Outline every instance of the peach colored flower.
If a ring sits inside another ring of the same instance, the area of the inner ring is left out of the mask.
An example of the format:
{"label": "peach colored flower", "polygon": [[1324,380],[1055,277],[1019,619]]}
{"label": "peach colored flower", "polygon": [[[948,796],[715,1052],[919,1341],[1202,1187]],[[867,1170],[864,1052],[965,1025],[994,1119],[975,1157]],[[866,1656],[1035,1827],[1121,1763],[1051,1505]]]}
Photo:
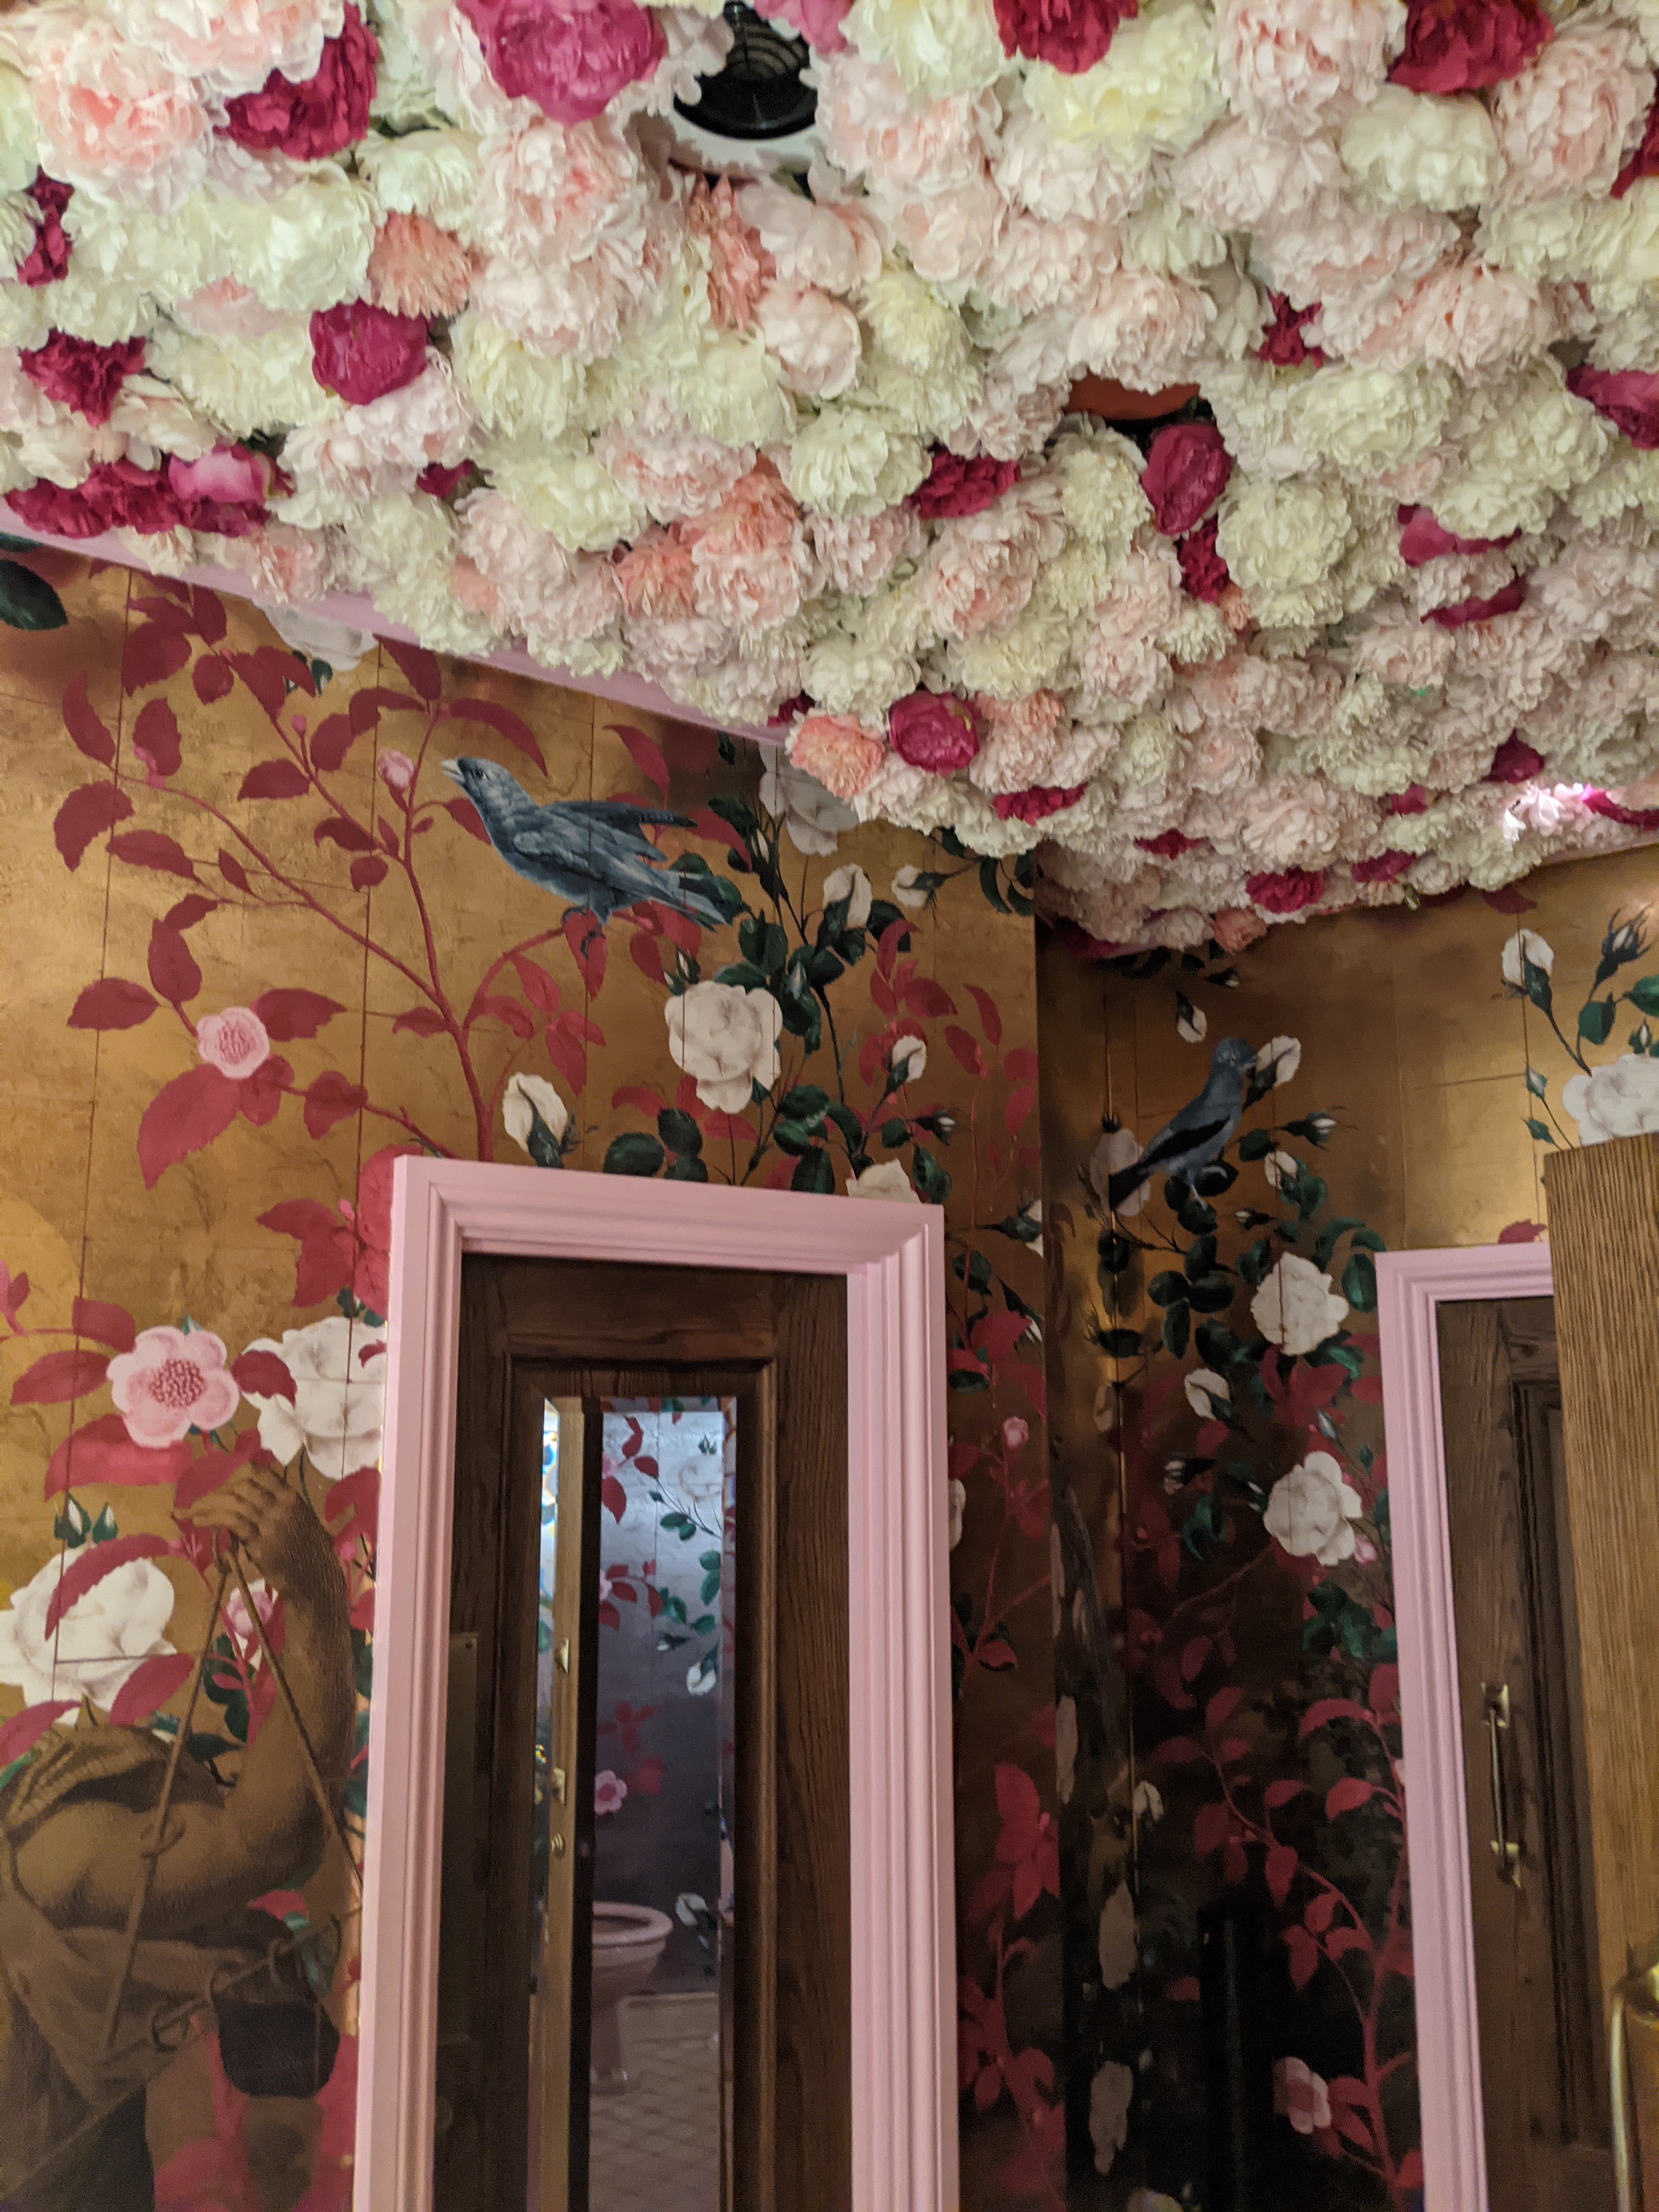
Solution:
{"label": "peach colored flower", "polygon": [[1237,955],[1266,934],[1268,924],[1250,908],[1237,908],[1222,910],[1212,918],[1211,931],[1216,941],[1228,955]]}
{"label": "peach colored flower", "polygon": [[969,767],[969,779],[978,788],[993,794],[1014,793],[1050,782],[1049,771],[1068,726],[1065,702],[1057,692],[1042,689],[1017,700],[1003,700],[984,693],[974,694],[971,703],[981,724],[981,749]]}
{"label": "peach colored flower", "polygon": [[453,316],[465,305],[477,265],[475,257],[450,233],[421,215],[393,212],[386,216],[377,234],[368,266],[368,296],[376,305],[394,313],[430,319]]}
{"label": "peach colored flower", "polygon": [[690,617],[696,614],[697,581],[689,548],[677,529],[652,531],[636,541],[617,563],[616,572],[628,615],[657,621]]}
{"label": "peach colored flower", "polygon": [[786,620],[798,610],[811,572],[811,559],[795,504],[770,463],[762,462],[738,482],[716,509],[682,527],[690,550],[696,584],[696,611],[738,625],[759,627]]}
{"label": "peach colored flower", "polygon": [[660,392],[648,392],[630,413],[610,423],[597,440],[596,453],[618,483],[659,521],[670,522],[701,514],[718,505],[740,477],[755,466],[754,448],[727,446],[697,431],[677,407]]}
{"label": "peach colored flower", "polygon": [[211,1431],[232,1419],[240,1401],[240,1389],[226,1365],[226,1348],[221,1339],[209,1331],[158,1326],[139,1332],[131,1352],[117,1355],[109,1363],[106,1379],[131,1441],[145,1448],[161,1449],[181,1440],[191,1429]]}
{"label": "peach colored flower", "polygon": [[254,1073],[270,1057],[270,1041],[264,1023],[250,1008],[233,1007],[200,1017],[195,1027],[199,1057],[223,1074],[240,1082]]}
{"label": "peach colored flower", "polygon": [[840,799],[851,799],[867,785],[886,753],[881,738],[852,716],[811,713],[798,725],[788,744],[791,764],[813,777]]}
{"label": "peach colored flower", "polygon": [[118,190],[144,198],[161,212],[170,212],[205,173],[210,125],[206,112],[190,79],[172,71],[155,52],[127,40],[108,22],[68,6],[42,8],[27,27],[26,48],[44,166],[53,177],[106,195]]}
{"label": "peach colored flower", "polygon": [[731,181],[723,178],[711,188],[705,179],[698,179],[687,202],[685,221],[688,235],[704,243],[708,255],[708,289],[711,311],[717,327],[742,330],[748,325],[764,288],[775,274],[771,258],[756,232],[743,217]]}
{"label": "peach colored flower", "polygon": [[908,502],[883,508],[872,516],[831,516],[815,510],[805,515],[808,533],[825,585],[832,589],[864,594],[872,592],[902,560],[916,558],[923,550],[924,532],[913,507]]}

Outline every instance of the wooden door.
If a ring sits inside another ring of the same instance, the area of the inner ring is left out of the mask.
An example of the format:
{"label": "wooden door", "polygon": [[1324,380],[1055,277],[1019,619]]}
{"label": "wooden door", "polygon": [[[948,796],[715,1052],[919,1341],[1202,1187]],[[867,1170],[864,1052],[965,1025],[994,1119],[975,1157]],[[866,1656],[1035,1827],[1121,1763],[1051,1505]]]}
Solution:
{"label": "wooden door", "polygon": [[[539,1457],[526,1440],[543,1401],[719,1394],[738,1400],[737,1498],[735,1951],[732,2212],[842,2212],[850,2199],[850,1842],[848,1827],[846,1289],[843,1279],[478,1257],[464,1261],[451,1631],[469,1661],[452,1680],[441,1963],[436,2212],[524,2205],[527,2182],[532,1893],[529,1751],[532,1741]],[[570,2114],[569,2212],[589,2212],[580,2141],[586,2054],[572,2051],[577,2085]],[[583,1921],[580,1824],[572,1820],[576,1923]],[[585,1477],[583,1513],[597,1513],[597,1466]],[[592,1711],[580,1764],[592,1772]],[[591,1861],[592,1787],[584,1795]]]}
{"label": "wooden door", "polygon": [[1571,1549],[1567,1533],[1553,1301],[1444,1304],[1439,1310],[1441,1384],[1464,1760],[1490,2212],[1611,2212],[1613,2199],[1595,1929]]}

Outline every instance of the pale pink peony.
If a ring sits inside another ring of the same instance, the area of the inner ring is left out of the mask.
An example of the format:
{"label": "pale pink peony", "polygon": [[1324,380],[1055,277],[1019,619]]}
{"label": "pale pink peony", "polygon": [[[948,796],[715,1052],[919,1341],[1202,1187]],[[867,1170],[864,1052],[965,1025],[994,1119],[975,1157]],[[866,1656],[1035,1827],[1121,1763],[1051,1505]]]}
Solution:
{"label": "pale pink peony", "polygon": [[1073,360],[1140,392],[1158,392],[1185,379],[1217,313],[1214,301],[1199,284],[1154,270],[1125,268],[1112,271],[1102,283],[1090,309],[1071,328],[1066,343]]}
{"label": "pale pink peony", "polygon": [[708,292],[714,320],[718,327],[738,330],[747,327],[763,290],[775,272],[764,244],[744,217],[730,181],[722,178],[711,189],[706,179],[697,179],[686,205],[685,223],[688,235],[704,243],[708,257]]}
{"label": "pale pink peony", "polygon": [[815,713],[807,714],[796,727],[789,741],[788,752],[792,765],[814,778],[841,799],[851,799],[866,787],[887,750],[880,738],[852,716]]}
{"label": "pale pink peony", "polygon": [[871,517],[833,516],[810,510],[805,517],[809,538],[825,586],[831,589],[866,595],[874,591],[900,561],[919,557],[926,538],[915,508],[908,502],[884,508]]}
{"label": "pale pink peony", "polygon": [[878,191],[874,198],[895,241],[904,248],[917,274],[934,283],[951,287],[971,283],[984,270],[1002,231],[1008,209],[987,171],[933,189],[908,192]]}
{"label": "pale pink peony", "polygon": [[453,465],[465,458],[476,426],[445,360],[428,350],[426,367],[415,380],[362,405],[349,407],[341,416],[290,432],[283,449],[284,465],[300,486],[314,479],[331,492],[355,499],[370,499],[413,489],[416,477],[431,465]]}
{"label": "pale pink peony", "polygon": [[204,174],[210,123],[195,87],[143,45],[128,41],[108,22],[69,5],[41,9],[24,39],[44,167],[54,177],[106,196],[118,191],[141,198],[162,212],[170,212]]}
{"label": "pale pink peony", "polygon": [[717,505],[756,463],[752,447],[731,447],[696,430],[686,417],[660,392],[648,392],[630,414],[611,422],[600,434],[594,450],[619,484],[660,522],[672,522],[705,514]]}
{"label": "pale pink peony", "polygon": [[756,310],[756,324],[763,343],[781,367],[790,389],[810,397],[831,398],[848,390],[857,377],[863,347],[858,319],[849,307],[811,287],[774,283],[761,295]]}
{"label": "pale pink peony", "polygon": [[220,1427],[233,1417],[240,1401],[240,1389],[226,1365],[226,1347],[219,1337],[208,1331],[159,1326],[140,1331],[131,1352],[116,1355],[109,1363],[106,1380],[131,1442],[144,1448],[160,1449],[181,1441],[192,1429],[207,1432]]}
{"label": "pale pink peony", "polygon": [[1502,191],[1511,202],[1536,202],[1571,190],[1597,195],[1611,191],[1627,151],[1638,143],[1654,91],[1654,73],[1636,30],[1603,19],[1583,19],[1565,23],[1528,68],[1495,88],[1492,110],[1505,167]]}
{"label": "pale pink peony", "polygon": [[368,264],[368,295],[375,305],[394,313],[428,319],[456,315],[465,307],[477,265],[475,258],[454,235],[421,215],[393,212],[384,217]]}
{"label": "pale pink peony", "polygon": [[1395,284],[1402,293],[1459,246],[1462,234],[1448,216],[1419,211],[1376,212],[1360,208],[1319,204],[1283,221],[1266,221],[1256,241],[1276,284],[1297,307],[1332,300],[1344,291]]}
{"label": "pale pink peony", "polygon": [[270,1056],[270,1041],[264,1023],[250,1008],[234,1007],[200,1017],[196,1025],[196,1038],[200,1059],[232,1079],[240,1081],[253,1074]]}
{"label": "pale pink peony", "polygon": [[737,206],[775,266],[777,277],[787,283],[812,286],[837,295],[849,293],[880,273],[882,241],[879,227],[864,202],[806,196],[770,178],[744,185],[737,193]]}
{"label": "pale pink peony", "polygon": [[1174,552],[1166,543],[1131,551],[1097,602],[1080,660],[1085,680],[1094,690],[1131,703],[1146,704],[1161,692],[1169,676],[1169,660],[1155,646],[1158,635],[1180,617],[1182,601],[1180,568]]}
{"label": "pale pink peony", "polygon": [[1056,483],[1035,477],[1016,485],[992,506],[970,515],[951,519],[939,525],[918,574],[921,600],[940,630],[965,641],[1004,626],[1028,604],[1041,566],[1057,556],[1066,537]]}
{"label": "pale pink peony", "polygon": [[1119,227],[1097,223],[1079,216],[1053,222],[1012,210],[996,231],[981,228],[988,246],[978,282],[993,302],[1026,315],[1057,307],[1081,311],[1093,306],[1103,279],[1120,265],[1125,242]]}
{"label": "pale pink peony", "polygon": [[556,660],[561,648],[603,633],[621,617],[623,604],[616,571],[607,560],[569,553],[497,491],[482,489],[466,495],[457,507],[462,555],[493,589],[502,624],[522,633],[533,653]]}
{"label": "pale pink peony", "polygon": [[1324,302],[1319,325],[1324,343],[1352,362],[1401,371],[1423,362],[1442,363],[1471,383],[1491,379],[1573,332],[1581,303],[1571,287],[1538,284],[1495,264],[1460,256],[1449,258],[1405,290],[1385,289],[1366,296],[1333,293]]}
{"label": "pale pink peony", "polygon": [[1281,132],[1305,135],[1345,119],[1380,88],[1405,19],[1399,0],[1224,0],[1218,22],[1220,78],[1234,110],[1259,126]]}
{"label": "pale pink peony", "polygon": [[324,534],[273,520],[241,537],[221,539],[216,556],[247,577],[251,595],[264,605],[282,607],[302,606],[326,595],[334,585],[334,562]]}
{"label": "pale pink peony", "polygon": [[850,52],[814,60],[819,84],[817,122],[833,161],[849,176],[869,171],[889,187],[908,184],[935,192],[967,183],[984,173],[988,146],[996,131],[999,110],[991,93],[962,94],[915,105],[898,72],[888,64],[872,64]]}
{"label": "pale pink peony", "polygon": [[203,79],[204,91],[231,98],[261,88],[272,71],[278,71],[295,85],[312,79],[322,63],[325,39],[338,36],[343,28],[343,0],[131,0],[124,11],[128,33],[179,75]]}
{"label": "pale pink peony", "polygon": [[1252,231],[1269,218],[1281,222],[1311,206],[1332,204],[1340,197],[1346,178],[1334,144],[1327,137],[1277,137],[1254,127],[1241,116],[1228,116],[1175,161],[1171,179],[1179,202],[1218,228]]}
{"label": "pale pink peony", "polygon": [[969,767],[970,781],[980,789],[992,795],[1021,793],[1051,782],[1050,773],[1070,726],[1063,698],[1055,691],[1042,690],[1014,701],[1000,700],[988,694],[975,694],[971,702],[981,726],[981,748]]}
{"label": "pale pink peony", "polygon": [[770,463],[763,462],[738,482],[718,507],[684,527],[696,579],[697,611],[738,626],[761,627],[785,620],[799,610],[811,571],[811,557],[795,505]]}
{"label": "pale pink peony", "polygon": [[179,302],[174,311],[175,319],[204,336],[258,341],[287,327],[291,319],[280,311],[268,307],[258,295],[234,277],[226,276],[200,288]]}

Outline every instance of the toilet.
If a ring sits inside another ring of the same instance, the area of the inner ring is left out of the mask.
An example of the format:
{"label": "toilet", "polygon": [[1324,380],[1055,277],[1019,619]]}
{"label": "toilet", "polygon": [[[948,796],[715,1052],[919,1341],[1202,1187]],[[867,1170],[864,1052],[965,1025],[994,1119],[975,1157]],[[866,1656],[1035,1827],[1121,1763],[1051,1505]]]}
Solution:
{"label": "toilet", "polygon": [[668,1916],[653,1908],[617,1903],[595,1902],[592,1913],[592,2014],[590,2062],[592,2087],[597,2094],[622,2094],[628,2087],[621,2033],[620,2006],[623,2000],[646,1989],[674,1926]]}

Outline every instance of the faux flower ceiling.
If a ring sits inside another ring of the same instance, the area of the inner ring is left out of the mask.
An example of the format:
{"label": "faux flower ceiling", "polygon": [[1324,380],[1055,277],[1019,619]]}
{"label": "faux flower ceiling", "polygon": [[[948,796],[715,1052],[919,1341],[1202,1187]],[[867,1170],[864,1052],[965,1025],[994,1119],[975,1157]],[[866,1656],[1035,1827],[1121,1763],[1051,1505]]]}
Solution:
{"label": "faux flower ceiling", "polygon": [[[820,152],[806,178],[710,179],[674,118],[731,43],[719,14],[589,0],[47,0],[0,24],[0,483],[27,526],[71,536],[124,531],[149,566],[228,563],[276,606],[356,589],[438,649],[480,655],[509,641],[583,675],[632,668],[714,717],[786,727],[793,758],[851,808],[1005,854],[1042,843],[1049,902],[1101,940],[1244,943],[1273,918],[1505,883],[1546,858],[1659,830],[1659,0],[776,0],[813,49]],[[1196,398],[1136,441],[1073,407],[1079,377]]]}

